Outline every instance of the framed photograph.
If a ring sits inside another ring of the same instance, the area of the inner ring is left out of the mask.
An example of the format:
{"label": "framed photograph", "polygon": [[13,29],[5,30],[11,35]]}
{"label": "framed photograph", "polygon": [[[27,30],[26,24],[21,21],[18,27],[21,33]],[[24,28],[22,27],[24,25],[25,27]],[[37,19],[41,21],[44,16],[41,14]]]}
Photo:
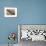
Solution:
{"label": "framed photograph", "polygon": [[29,24],[21,24],[19,25],[18,26],[18,39],[19,37],[18,41],[20,42],[21,40],[25,40],[28,41],[26,40],[37,41],[46,41],[46,25],[35,25],[31,24],[33,25]]}
{"label": "framed photograph", "polygon": [[17,17],[17,8],[13,7],[5,7],[4,10],[4,17]]}

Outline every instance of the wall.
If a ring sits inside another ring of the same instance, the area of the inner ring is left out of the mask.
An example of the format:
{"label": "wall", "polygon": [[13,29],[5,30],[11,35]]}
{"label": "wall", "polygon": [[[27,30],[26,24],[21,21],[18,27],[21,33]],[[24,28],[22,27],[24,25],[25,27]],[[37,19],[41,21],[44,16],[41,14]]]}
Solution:
{"label": "wall", "polygon": [[[18,30],[17,29],[17,25],[20,24],[46,24],[46,0],[0,0],[0,44],[7,44],[8,42],[8,41],[7,37],[10,32],[16,32],[17,35]],[[17,7],[18,12],[16,13],[18,13],[18,17],[16,18],[5,18],[4,15],[4,7],[10,7],[8,6],[13,7]],[[17,40],[16,41],[17,43]]]}

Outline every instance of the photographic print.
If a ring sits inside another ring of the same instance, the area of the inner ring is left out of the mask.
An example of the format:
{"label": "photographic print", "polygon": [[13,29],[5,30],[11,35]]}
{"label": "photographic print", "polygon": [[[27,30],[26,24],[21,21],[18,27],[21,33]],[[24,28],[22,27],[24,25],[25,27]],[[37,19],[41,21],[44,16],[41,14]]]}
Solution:
{"label": "photographic print", "polygon": [[[26,25],[19,25],[18,30],[20,27],[20,31],[19,29],[20,33],[20,40],[25,40],[38,41],[46,41],[46,25],[28,25],[24,24]],[[19,32],[18,32],[18,33],[19,33]]]}
{"label": "photographic print", "polygon": [[17,8],[13,7],[5,7],[4,10],[4,17],[17,17]]}

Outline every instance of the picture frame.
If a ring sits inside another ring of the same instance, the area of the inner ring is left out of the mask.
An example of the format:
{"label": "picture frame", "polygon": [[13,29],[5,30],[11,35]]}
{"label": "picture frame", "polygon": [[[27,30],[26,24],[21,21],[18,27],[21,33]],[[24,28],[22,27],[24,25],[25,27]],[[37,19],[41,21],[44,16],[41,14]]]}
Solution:
{"label": "picture frame", "polygon": [[[20,42],[21,40],[31,40],[31,41],[46,41],[46,25],[45,24],[20,24],[18,25],[18,40]],[[25,35],[24,32],[26,31],[27,33]],[[25,36],[29,36],[25,38]],[[27,32],[27,30],[29,31]],[[24,34],[24,35],[23,34]]]}
{"label": "picture frame", "polygon": [[17,17],[17,8],[13,7],[5,7],[4,10],[4,17]]}

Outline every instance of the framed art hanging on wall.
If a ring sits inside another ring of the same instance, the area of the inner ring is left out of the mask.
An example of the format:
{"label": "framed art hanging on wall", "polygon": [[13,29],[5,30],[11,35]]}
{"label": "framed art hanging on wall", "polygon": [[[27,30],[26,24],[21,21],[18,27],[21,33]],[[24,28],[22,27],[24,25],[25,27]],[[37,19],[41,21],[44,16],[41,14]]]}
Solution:
{"label": "framed art hanging on wall", "polygon": [[5,7],[4,10],[4,17],[17,17],[17,8],[13,7]]}

